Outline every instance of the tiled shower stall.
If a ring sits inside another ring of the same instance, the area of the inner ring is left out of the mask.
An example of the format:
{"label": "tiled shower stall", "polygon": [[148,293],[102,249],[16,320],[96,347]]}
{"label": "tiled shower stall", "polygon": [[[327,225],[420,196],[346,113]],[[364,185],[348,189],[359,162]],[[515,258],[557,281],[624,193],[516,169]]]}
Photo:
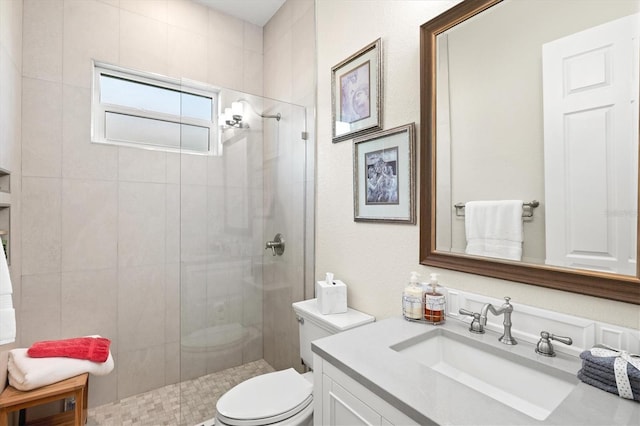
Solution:
{"label": "tiled shower stall", "polygon": [[[111,339],[116,368],[109,376],[91,378],[89,406],[96,406],[262,357],[275,368],[299,367],[297,327],[290,303],[313,295],[314,110],[315,94],[314,1],[289,0],[263,28],[228,16],[189,0],[2,0],[2,14],[0,91],[2,100],[3,145],[0,167],[12,171],[12,273],[19,334],[15,347],[28,346],[35,341],[98,333]],[[250,129],[221,131],[222,156],[205,156],[91,143],[91,105],[92,59],[127,68],[193,81],[220,88],[220,105],[244,98]],[[285,234],[286,254],[274,257],[263,245],[278,232]],[[281,112],[282,120],[260,119],[259,113]]]}

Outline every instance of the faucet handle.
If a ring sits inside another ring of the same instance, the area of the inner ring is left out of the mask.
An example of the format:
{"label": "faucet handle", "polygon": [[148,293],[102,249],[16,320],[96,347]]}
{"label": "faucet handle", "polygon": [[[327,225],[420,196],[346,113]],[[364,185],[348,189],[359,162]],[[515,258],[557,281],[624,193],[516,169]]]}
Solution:
{"label": "faucet handle", "polygon": [[573,343],[570,337],[557,336],[550,333],[546,331],[541,331],[540,335],[541,337],[536,347],[535,351],[539,354],[545,356],[553,357],[556,355],[552,343],[551,345],[551,340],[555,340],[563,343],[567,345],[571,345]]}
{"label": "faucet handle", "polygon": [[473,317],[473,319],[470,324],[469,331],[473,333],[482,334],[485,332],[483,326],[480,321],[480,313],[475,313],[465,309],[459,309],[460,314]]}
{"label": "faucet handle", "polygon": [[[571,338],[569,337],[557,336],[553,334],[549,334],[549,339],[561,342],[567,345],[572,345],[573,342]],[[543,331],[542,333],[541,331],[541,337],[542,335]]]}

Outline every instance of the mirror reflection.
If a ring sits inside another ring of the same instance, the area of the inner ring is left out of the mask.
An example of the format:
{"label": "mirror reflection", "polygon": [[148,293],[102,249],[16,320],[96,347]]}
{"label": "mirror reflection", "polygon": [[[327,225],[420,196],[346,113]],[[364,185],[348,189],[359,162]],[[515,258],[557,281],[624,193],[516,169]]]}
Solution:
{"label": "mirror reflection", "polygon": [[436,228],[435,243],[437,252],[467,254],[520,261],[525,263],[636,276],[638,173],[638,35],[640,2],[634,0],[550,1],[505,0],[437,36],[436,113]]}

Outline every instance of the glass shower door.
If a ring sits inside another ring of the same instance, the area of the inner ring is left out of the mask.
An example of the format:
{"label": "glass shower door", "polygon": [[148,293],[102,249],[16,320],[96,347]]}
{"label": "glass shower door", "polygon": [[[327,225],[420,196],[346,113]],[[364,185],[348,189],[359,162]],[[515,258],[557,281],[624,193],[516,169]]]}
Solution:
{"label": "glass shower door", "polygon": [[[215,416],[215,401],[225,389],[219,383],[233,384],[242,370],[260,372],[292,366],[299,361],[297,326],[291,307],[291,302],[303,299],[305,213],[304,200],[305,173],[304,108],[223,88],[219,93],[218,105],[221,112],[236,102],[242,106],[239,120],[222,118],[218,124],[210,156],[184,152],[180,153],[178,193],[173,201],[179,204],[180,225],[179,270],[180,303],[179,344],[181,424],[196,424]],[[285,249],[280,257],[265,249],[266,242],[273,239],[277,232],[285,238]]]}

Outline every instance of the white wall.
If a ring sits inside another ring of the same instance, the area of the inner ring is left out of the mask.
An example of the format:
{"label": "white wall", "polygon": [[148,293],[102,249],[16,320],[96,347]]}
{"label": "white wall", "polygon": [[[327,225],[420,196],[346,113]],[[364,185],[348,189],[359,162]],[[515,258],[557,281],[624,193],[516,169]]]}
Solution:
{"label": "white wall", "polygon": [[379,319],[400,314],[400,295],[413,269],[425,276],[430,272],[440,272],[442,283],[462,290],[498,298],[510,295],[514,304],[521,303],[638,329],[640,322],[640,310],[634,305],[463,273],[420,266],[418,262],[419,226],[353,222],[352,153],[352,140],[331,144],[331,68],[378,37],[382,37],[384,68],[384,129],[412,122],[419,126],[420,107],[419,96],[419,26],[454,5],[457,1],[341,0],[317,0],[318,96],[316,278],[321,279],[326,271],[334,272],[337,278],[347,282],[349,305],[374,315]]}

